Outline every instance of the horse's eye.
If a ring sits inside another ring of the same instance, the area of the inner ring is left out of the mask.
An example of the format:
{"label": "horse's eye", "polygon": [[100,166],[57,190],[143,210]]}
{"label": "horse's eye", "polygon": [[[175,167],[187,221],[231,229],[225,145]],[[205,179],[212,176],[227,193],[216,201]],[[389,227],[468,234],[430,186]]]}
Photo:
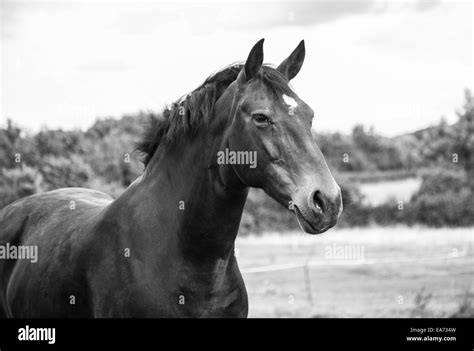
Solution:
{"label": "horse's eye", "polygon": [[269,117],[264,114],[260,113],[255,113],[257,114],[253,114],[252,117],[255,122],[260,125],[270,125],[271,123],[271,121]]}

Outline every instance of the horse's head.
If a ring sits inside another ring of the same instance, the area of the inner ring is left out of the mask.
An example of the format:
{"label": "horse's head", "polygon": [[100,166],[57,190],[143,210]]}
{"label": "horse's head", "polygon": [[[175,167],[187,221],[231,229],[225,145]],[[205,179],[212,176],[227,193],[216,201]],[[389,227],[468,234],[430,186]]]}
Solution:
{"label": "horse's head", "polygon": [[[225,142],[229,152],[234,154],[233,170],[241,182],[250,187],[261,188],[270,196],[294,212],[302,229],[309,234],[319,234],[334,226],[342,210],[341,192],[332,175],[321,152],[313,139],[311,131],[314,112],[288,85],[289,81],[296,76],[302,65],[306,53],[303,40],[289,57],[282,62],[276,69],[263,64],[263,38],[252,49],[236,80],[231,84],[220,98],[221,106],[223,101],[232,106]],[[255,161],[242,164],[239,160],[239,156],[248,156],[241,152],[252,153],[245,159]]]}

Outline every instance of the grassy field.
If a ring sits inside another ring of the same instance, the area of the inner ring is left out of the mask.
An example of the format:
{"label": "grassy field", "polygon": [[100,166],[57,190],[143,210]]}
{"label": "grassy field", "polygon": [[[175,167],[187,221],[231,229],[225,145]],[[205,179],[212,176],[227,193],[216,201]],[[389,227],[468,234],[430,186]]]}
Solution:
{"label": "grassy field", "polygon": [[443,317],[462,314],[474,317],[472,305],[474,294],[474,230],[469,228],[463,229],[438,229],[395,227],[334,230],[317,237],[299,233],[275,234],[237,238],[236,252],[248,291],[250,307],[249,317],[408,317],[412,316]]}

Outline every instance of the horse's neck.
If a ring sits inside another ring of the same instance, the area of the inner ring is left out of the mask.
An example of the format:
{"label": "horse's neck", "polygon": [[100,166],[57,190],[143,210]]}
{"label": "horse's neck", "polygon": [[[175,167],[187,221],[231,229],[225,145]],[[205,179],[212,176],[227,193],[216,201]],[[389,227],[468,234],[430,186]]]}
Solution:
{"label": "horse's neck", "polygon": [[155,255],[161,249],[153,246],[166,245],[168,251],[180,255],[182,259],[198,266],[202,264],[211,268],[217,264],[221,265],[223,260],[227,260],[231,257],[243,209],[247,196],[248,188],[233,182],[231,167],[221,168],[212,163],[213,157],[222,146],[222,141],[207,141],[203,139],[190,142],[164,150],[158,150],[140,181],[135,183],[117,200],[121,214],[127,217],[128,227],[137,229],[140,233],[130,233],[128,240],[143,240],[148,241],[138,246],[153,251]]}

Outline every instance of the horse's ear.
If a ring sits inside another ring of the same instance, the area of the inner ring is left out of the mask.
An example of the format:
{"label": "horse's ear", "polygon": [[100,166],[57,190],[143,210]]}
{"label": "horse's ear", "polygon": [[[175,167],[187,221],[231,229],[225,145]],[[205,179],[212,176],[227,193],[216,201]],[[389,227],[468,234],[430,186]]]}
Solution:
{"label": "horse's ear", "polygon": [[257,76],[258,73],[262,66],[263,62],[263,44],[264,40],[263,38],[254,45],[249,54],[246,62],[242,70],[239,74],[237,80],[239,83],[243,83]]}
{"label": "horse's ear", "polygon": [[290,56],[283,61],[278,67],[277,70],[279,71],[289,80],[293,79],[297,75],[301,68],[304,61],[305,55],[305,49],[304,40],[302,40],[296,48],[290,55]]}

